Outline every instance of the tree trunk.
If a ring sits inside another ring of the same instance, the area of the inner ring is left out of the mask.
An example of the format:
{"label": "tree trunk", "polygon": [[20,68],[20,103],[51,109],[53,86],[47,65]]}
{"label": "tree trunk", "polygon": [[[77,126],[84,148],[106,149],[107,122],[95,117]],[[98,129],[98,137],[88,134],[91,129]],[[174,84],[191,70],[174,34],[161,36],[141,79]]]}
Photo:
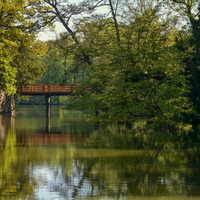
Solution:
{"label": "tree trunk", "polygon": [[7,113],[13,114],[14,112],[14,103],[13,98],[12,96],[8,96],[4,91],[0,90],[0,114]]}

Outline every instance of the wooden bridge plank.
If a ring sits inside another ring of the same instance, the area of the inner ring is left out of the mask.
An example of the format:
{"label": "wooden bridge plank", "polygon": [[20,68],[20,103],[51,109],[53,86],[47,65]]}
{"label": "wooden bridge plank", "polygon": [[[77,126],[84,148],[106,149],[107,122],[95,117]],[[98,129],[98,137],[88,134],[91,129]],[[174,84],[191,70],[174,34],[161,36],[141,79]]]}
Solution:
{"label": "wooden bridge plank", "polygon": [[27,85],[22,85],[20,89],[20,94],[25,95],[43,95],[47,94],[52,95],[65,95],[73,93],[77,91],[77,89],[81,86],[78,84],[25,84]]}

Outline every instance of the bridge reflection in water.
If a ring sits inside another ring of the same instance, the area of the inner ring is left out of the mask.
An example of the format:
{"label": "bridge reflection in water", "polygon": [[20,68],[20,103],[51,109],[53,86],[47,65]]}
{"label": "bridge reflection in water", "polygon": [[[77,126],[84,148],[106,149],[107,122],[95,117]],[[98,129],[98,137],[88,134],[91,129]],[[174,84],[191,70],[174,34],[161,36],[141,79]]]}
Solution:
{"label": "bridge reflection in water", "polygon": [[[76,142],[77,140],[76,136],[70,133],[64,133],[66,134],[61,133],[57,133],[51,132],[51,128],[50,119],[49,117],[46,117],[46,120],[44,126],[44,132],[38,133],[34,133],[28,134],[30,133],[21,134],[17,136],[17,140],[16,142],[20,144],[31,145],[29,144],[38,145],[45,145],[60,144],[64,144]],[[6,135],[8,130],[12,130],[15,132],[14,130],[16,129],[15,124],[15,117],[11,115],[0,115],[0,142],[2,142],[6,140]]]}
{"label": "bridge reflection in water", "polygon": [[33,135],[22,135],[20,139],[20,143],[23,144],[32,144],[36,145],[55,144],[64,144],[68,143],[75,142],[75,136],[63,134],[35,134]]}

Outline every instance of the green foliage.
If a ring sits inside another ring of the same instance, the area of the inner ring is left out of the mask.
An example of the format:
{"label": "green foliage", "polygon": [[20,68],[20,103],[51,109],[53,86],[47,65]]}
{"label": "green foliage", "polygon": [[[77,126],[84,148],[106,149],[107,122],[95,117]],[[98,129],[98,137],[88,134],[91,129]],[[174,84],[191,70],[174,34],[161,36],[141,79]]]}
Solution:
{"label": "green foliage", "polygon": [[15,82],[16,74],[16,69],[13,69],[10,64],[17,52],[16,49],[17,45],[16,41],[11,38],[15,38],[17,32],[15,29],[13,33],[10,29],[6,28],[12,26],[12,22],[8,21],[11,20],[15,20],[17,16],[17,9],[21,11],[21,6],[16,6],[16,10],[13,8],[15,8],[15,4],[9,1],[10,2],[5,2],[5,3],[1,1],[0,4],[0,9],[1,13],[0,18],[0,53],[1,51],[0,58],[0,79],[1,77],[0,89],[4,89],[6,90],[8,94],[12,94],[15,92],[15,88],[13,85],[16,81]]}
{"label": "green foliage", "polygon": [[65,70],[65,61],[63,57],[61,56],[60,55],[60,49],[59,49],[56,47],[54,42],[48,42],[48,51],[42,60],[42,64],[46,66],[46,69],[41,78],[40,83],[47,84],[59,84],[63,83]]}
{"label": "green foliage", "polygon": [[27,34],[23,35],[23,38],[18,38],[18,53],[13,60],[12,65],[13,67],[17,69],[17,84],[19,85],[33,82],[39,80],[45,69],[45,65],[41,63],[41,59],[44,54],[46,51],[46,46],[43,42],[39,41],[37,41],[34,34]]}
{"label": "green foliage", "polygon": [[1,43],[0,46],[1,51],[0,58],[0,70],[1,68],[0,77],[1,81],[0,86],[1,90],[3,87],[9,95],[12,94],[14,94],[16,90],[14,86],[13,85],[15,84],[16,80],[16,74],[17,70],[16,69],[11,67],[10,64],[13,58],[13,53],[6,49],[12,48],[14,44],[9,45],[9,43],[7,46],[7,41],[4,40],[4,43]]}
{"label": "green foliage", "polygon": [[85,95],[83,98],[84,103],[80,103],[80,98],[78,104],[87,106],[93,111],[99,111],[100,117],[121,121],[133,120],[134,116],[141,117],[147,116],[156,118],[158,120],[181,121],[182,113],[188,113],[192,112],[192,108],[186,96],[188,89],[186,77],[184,75],[185,67],[183,60],[189,55],[189,51],[180,52],[175,46],[175,38],[177,31],[169,26],[169,22],[160,22],[156,10],[148,9],[142,14],[129,16],[129,24],[120,24],[119,28],[120,32],[120,43],[111,35],[115,35],[115,30],[113,25],[110,20],[95,20],[88,22],[82,22],[82,26],[79,26],[79,30],[83,35],[83,40],[82,45],[90,56],[93,64],[87,67],[89,74],[88,78],[86,82],[87,87],[92,87],[93,93]]}
{"label": "green foliage", "polygon": [[186,49],[191,51],[190,55],[187,59],[183,59],[186,66],[186,71],[185,73],[187,76],[190,89],[188,93],[188,96],[192,105],[194,109],[194,110],[193,114],[189,116],[191,123],[193,123],[196,127],[199,123],[199,119],[200,107],[199,101],[200,95],[199,89],[200,85],[199,79],[200,80],[200,40],[199,34],[200,28],[200,21],[199,2],[194,0],[188,1],[184,0],[184,1],[169,0],[171,1],[166,1],[167,5],[171,5],[172,2],[173,6],[169,8],[174,11],[169,17],[171,17],[175,14],[180,16],[182,16],[178,19],[185,23],[180,23],[182,24],[186,24],[185,26],[181,27],[182,29],[182,34],[184,31],[184,34],[179,35],[179,39],[177,40],[177,44],[176,44],[180,51],[182,52],[186,50]]}
{"label": "green foliage", "polygon": [[16,93],[16,84],[22,83],[24,84],[33,81],[38,78],[43,70],[39,67],[38,63],[39,59],[45,51],[45,47],[42,43],[37,41],[34,33],[33,24],[31,23],[30,16],[26,9],[29,6],[24,6],[30,3],[24,0],[14,1],[8,0],[6,1],[1,1],[0,4],[0,49],[1,53],[0,58],[0,75],[1,81],[0,88],[8,93],[8,95],[12,95]]}

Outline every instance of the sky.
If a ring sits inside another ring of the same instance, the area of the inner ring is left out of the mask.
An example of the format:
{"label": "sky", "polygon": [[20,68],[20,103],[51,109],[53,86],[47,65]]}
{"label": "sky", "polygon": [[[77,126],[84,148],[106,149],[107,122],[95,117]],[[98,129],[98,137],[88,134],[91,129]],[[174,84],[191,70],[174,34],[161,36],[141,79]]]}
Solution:
{"label": "sky", "polygon": [[38,39],[43,41],[52,40],[58,38],[59,34],[60,33],[66,31],[62,24],[60,22],[56,22],[55,25],[55,31],[52,31],[48,28],[38,33]]}

